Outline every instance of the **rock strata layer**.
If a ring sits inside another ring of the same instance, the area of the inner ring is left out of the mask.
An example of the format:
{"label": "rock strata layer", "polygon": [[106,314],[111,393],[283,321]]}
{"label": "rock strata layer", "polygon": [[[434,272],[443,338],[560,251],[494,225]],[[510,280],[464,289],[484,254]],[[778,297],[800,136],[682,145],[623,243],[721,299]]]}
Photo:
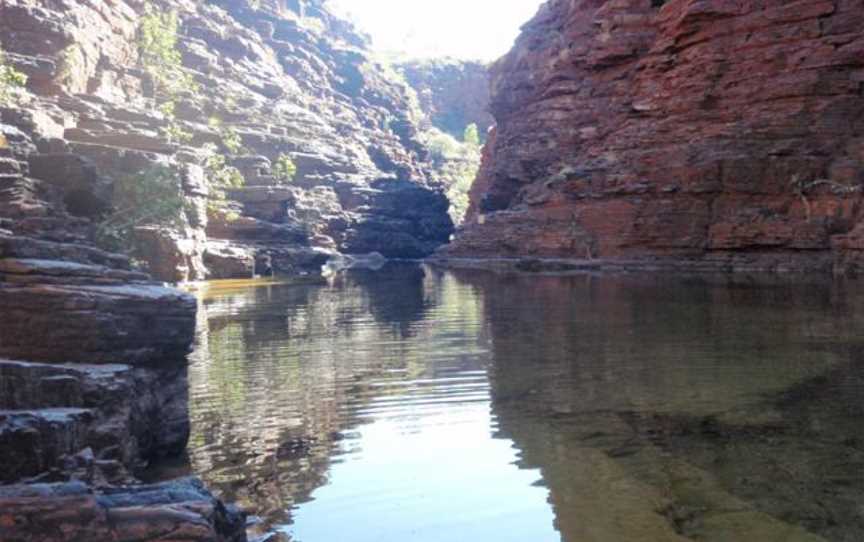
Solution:
{"label": "rock strata layer", "polygon": [[498,124],[473,191],[468,224],[444,253],[451,256],[497,256],[624,260],[637,264],[654,261],[700,262],[716,269],[819,269],[856,270],[862,266],[862,187],[864,176],[864,4],[859,0],[747,0],[593,1],[549,0],[523,31],[513,50],[491,68],[492,112]]}

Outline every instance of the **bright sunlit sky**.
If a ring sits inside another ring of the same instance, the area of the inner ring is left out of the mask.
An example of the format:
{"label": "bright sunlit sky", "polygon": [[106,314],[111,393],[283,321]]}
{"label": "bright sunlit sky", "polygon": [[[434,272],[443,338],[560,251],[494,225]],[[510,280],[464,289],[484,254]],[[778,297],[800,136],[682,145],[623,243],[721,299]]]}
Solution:
{"label": "bright sunlit sky", "polygon": [[337,12],[348,16],[364,31],[372,36],[374,48],[380,51],[402,53],[413,58],[423,58],[448,56],[465,59],[494,60],[508,52],[519,32],[519,28],[535,14],[543,0],[330,0],[330,4]]}

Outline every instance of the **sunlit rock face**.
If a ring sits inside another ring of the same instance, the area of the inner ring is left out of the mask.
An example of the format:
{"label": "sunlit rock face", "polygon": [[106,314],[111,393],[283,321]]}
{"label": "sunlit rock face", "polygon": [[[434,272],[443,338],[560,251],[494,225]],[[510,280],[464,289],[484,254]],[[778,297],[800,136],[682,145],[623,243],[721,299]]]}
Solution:
{"label": "sunlit rock face", "polygon": [[[329,12],[322,2],[269,0],[192,2],[179,0],[96,2],[10,0],[0,5],[0,43],[10,63],[29,76],[27,101],[2,110],[2,121],[31,137],[37,145],[23,151],[35,178],[61,187],[74,204],[73,214],[91,218],[113,204],[110,187],[121,177],[158,164],[179,168],[190,207],[174,228],[141,230],[136,241],[142,258],[160,279],[178,281],[247,274],[248,259],[266,255],[288,271],[297,271],[314,248],[349,253],[376,251],[391,257],[423,257],[447,241],[453,230],[443,186],[427,174],[427,150],[417,137],[419,116],[411,90],[370,54],[365,37]],[[141,66],[138,38],[146,5],[165,13],[176,11],[180,20],[177,47],[184,69],[200,90],[183,92],[176,100],[175,115],[191,139],[181,145],[165,137],[169,122],[158,108],[153,79]],[[247,185],[227,193],[229,213],[207,212],[207,201],[213,198],[212,180],[201,174],[201,149],[208,143],[222,146],[226,128],[238,135],[243,148],[223,152],[244,177]],[[272,164],[283,154],[291,157],[297,170],[289,190],[273,175]],[[225,241],[234,243],[228,253],[243,254],[241,261],[225,257]],[[309,207],[327,208],[327,213],[305,213]],[[262,210],[261,191],[270,193]],[[225,220],[225,214],[240,215],[240,219]]]}
{"label": "sunlit rock face", "polygon": [[864,77],[864,10],[859,0],[791,1],[651,0],[593,1],[550,0],[524,29],[513,50],[492,67],[492,111],[498,127],[472,198],[470,224],[449,249],[448,254],[495,256],[548,256],[574,258],[699,260],[720,268],[803,268],[858,267],[860,252],[860,190],[864,160],[862,81]]}

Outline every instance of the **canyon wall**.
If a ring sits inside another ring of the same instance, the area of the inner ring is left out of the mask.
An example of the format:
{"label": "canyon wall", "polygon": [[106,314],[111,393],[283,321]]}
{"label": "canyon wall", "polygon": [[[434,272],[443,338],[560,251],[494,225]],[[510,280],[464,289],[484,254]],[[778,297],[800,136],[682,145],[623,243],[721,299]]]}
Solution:
{"label": "canyon wall", "polygon": [[489,87],[488,66],[481,62],[450,59],[415,61],[398,63],[397,68],[404,76],[406,80],[417,92],[420,108],[433,126],[461,140],[466,126],[473,123],[477,125],[482,138],[494,124],[494,120],[489,110]]}
{"label": "canyon wall", "polygon": [[[158,164],[177,169],[189,205],[179,223],[170,228],[139,228],[136,234],[137,255],[160,280],[177,281],[251,275],[258,263],[287,273],[317,268],[333,252],[358,253],[378,252],[391,257],[423,257],[448,240],[452,230],[443,185],[426,175],[427,150],[419,139],[412,91],[368,51],[366,39],[317,0],[211,1],[170,0],[102,2],[9,0],[0,4],[0,40],[8,63],[30,77],[26,90],[15,105],[0,108],[8,140],[20,132],[35,144],[18,150],[20,159],[29,162],[29,176],[62,188],[71,215],[96,221],[109,209],[119,206],[111,190],[118,180]],[[179,18],[176,49],[182,64],[182,75],[195,85],[175,96],[172,114],[164,109],[152,71],[144,69],[140,41],[142,17],[148,7],[160,13],[176,12]],[[244,186],[216,191],[203,149],[208,145],[214,145],[244,177]],[[297,166],[291,182],[276,178],[272,164],[285,155]],[[227,200],[222,210],[213,210],[214,196],[224,190]],[[173,129],[185,132],[185,138],[171,137]]]}
{"label": "canyon wall", "polygon": [[523,31],[513,50],[491,68],[492,113],[498,123],[472,194],[468,223],[441,255],[458,257],[495,256],[559,258],[652,264],[690,265],[724,270],[747,269],[793,270],[816,269],[856,270],[862,263],[862,188],[864,169],[864,3],[860,0],[668,0],[549,0]]}

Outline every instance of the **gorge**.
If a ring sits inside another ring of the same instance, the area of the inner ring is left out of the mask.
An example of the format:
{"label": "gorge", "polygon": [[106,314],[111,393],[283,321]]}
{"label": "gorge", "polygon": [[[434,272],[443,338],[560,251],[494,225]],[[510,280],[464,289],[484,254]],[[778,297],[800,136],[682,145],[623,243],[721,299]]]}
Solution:
{"label": "gorge", "polygon": [[864,391],[857,342],[858,274],[864,264],[864,0],[546,0],[506,56],[495,62],[389,59],[323,0],[0,0],[0,542],[101,541],[325,542],[343,537],[349,517],[355,540],[517,540],[599,542],[714,540],[854,541],[864,537],[861,414]]}

